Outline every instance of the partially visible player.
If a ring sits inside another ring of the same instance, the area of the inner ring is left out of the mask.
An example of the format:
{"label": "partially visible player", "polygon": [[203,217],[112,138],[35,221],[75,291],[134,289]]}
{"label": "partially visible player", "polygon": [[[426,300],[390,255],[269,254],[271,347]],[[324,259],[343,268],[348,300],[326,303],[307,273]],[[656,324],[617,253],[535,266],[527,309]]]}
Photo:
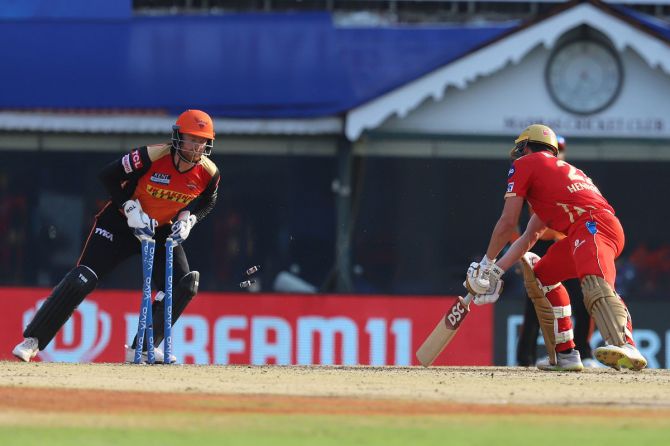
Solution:
{"label": "partially visible player", "polygon": [[[616,271],[614,261],[624,248],[624,232],[614,210],[588,176],[582,171],[558,158],[558,145],[555,133],[547,126],[535,124],[525,129],[516,140],[510,156],[515,160],[510,170],[503,211],[492,233],[486,254],[481,262],[471,264],[466,274],[466,286],[475,297],[475,304],[494,303],[499,297],[501,275],[520,259],[526,265],[524,282],[538,312],[549,357],[537,363],[539,369],[551,371],[582,371],[583,365],[573,339],[570,299],[562,281],[575,277],[580,280],[586,306],[607,344],[596,349],[595,356],[601,363],[616,369],[625,368],[635,370],[642,370],[648,363],[634,345],[630,315],[620,296],[614,290]],[[527,253],[547,228],[566,234],[565,238],[554,243],[537,263],[532,266]],[[535,212],[521,237],[517,239],[496,264],[495,259],[510,239],[518,223],[520,213],[526,199]]]}
{"label": "partially visible player", "polygon": [[[106,166],[100,173],[100,178],[112,199],[97,215],[92,229],[77,264],[52,291],[23,332],[24,340],[14,348],[13,355],[27,363],[49,344],[77,307],[105,276],[127,258],[140,254],[141,240],[154,238],[157,242],[153,272],[153,282],[162,292],[165,270],[165,240],[170,235],[178,245],[174,249],[174,261],[173,324],[198,292],[199,272],[190,270],[182,242],[187,239],[194,225],[202,220],[215,206],[220,175],[215,164],[209,159],[215,135],[212,119],[204,111],[188,110],[180,115],[173,127],[172,142],[140,147]],[[161,302],[153,302],[154,344],[159,345],[163,338],[164,308]],[[125,362],[133,362],[135,341],[131,347],[126,346]],[[156,362],[164,362],[162,349],[155,348]],[[146,362],[146,342],[142,360]]]}
{"label": "partially visible player", "polygon": [[[571,304],[575,321],[574,334],[574,340],[585,367],[594,366],[595,362],[592,358],[592,353],[589,341],[592,333],[592,326],[591,319],[584,305],[582,293],[577,279],[571,279],[563,283],[566,288],[571,299]],[[540,330],[539,322],[532,299],[524,299],[524,314],[516,350],[516,357],[518,365],[525,366],[534,366],[536,362],[537,340]],[[548,228],[542,235],[534,247],[532,251],[542,257],[553,242],[564,239],[566,235]],[[564,160],[566,153],[566,140],[561,136],[557,134],[558,159]],[[533,213],[532,208],[529,207],[529,214]],[[514,241],[520,235],[515,234]]]}

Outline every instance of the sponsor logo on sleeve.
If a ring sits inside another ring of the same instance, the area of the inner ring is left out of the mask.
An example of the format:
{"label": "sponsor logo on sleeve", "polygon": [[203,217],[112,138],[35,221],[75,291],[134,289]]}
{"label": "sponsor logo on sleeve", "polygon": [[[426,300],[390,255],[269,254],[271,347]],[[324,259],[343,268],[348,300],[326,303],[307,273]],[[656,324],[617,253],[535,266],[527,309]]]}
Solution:
{"label": "sponsor logo on sleeve", "polygon": [[128,174],[132,172],[132,168],[130,162],[130,155],[128,154],[122,157],[122,165],[126,174]]}
{"label": "sponsor logo on sleeve", "polygon": [[511,167],[510,168],[508,172],[508,178],[512,176],[515,172],[515,168],[513,166]]}
{"label": "sponsor logo on sleeve", "polygon": [[140,154],[138,149],[134,149],[131,153],[130,155],[132,159],[133,167],[134,165],[135,170],[140,170],[143,166],[143,165]]}
{"label": "sponsor logo on sleeve", "polygon": [[509,193],[513,191],[514,186],[514,182],[510,182],[509,184],[508,182],[507,189],[507,193]]}

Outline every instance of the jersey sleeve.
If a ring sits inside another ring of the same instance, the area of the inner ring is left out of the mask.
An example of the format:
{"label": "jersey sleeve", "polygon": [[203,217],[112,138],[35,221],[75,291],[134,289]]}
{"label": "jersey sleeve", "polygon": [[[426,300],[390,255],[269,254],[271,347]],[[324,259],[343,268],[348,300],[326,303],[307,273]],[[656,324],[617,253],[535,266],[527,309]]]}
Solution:
{"label": "jersey sleeve", "polygon": [[220,174],[218,168],[214,173],[206,188],[186,209],[190,211],[192,215],[195,215],[198,223],[209,214],[214,207],[216,203],[218,195],[218,186],[220,179]]}
{"label": "jersey sleeve", "polygon": [[113,203],[120,208],[133,194],[137,185],[138,179],[148,171],[152,162],[148,152],[148,148],[146,146],[134,149],[122,157],[110,163],[101,170],[99,177],[110,196]]}
{"label": "jersey sleeve", "polygon": [[518,197],[526,198],[528,192],[528,188],[530,184],[530,178],[532,171],[527,161],[523,157],[514,161],[508,173],[507,189],[504,198],[519,196]]}

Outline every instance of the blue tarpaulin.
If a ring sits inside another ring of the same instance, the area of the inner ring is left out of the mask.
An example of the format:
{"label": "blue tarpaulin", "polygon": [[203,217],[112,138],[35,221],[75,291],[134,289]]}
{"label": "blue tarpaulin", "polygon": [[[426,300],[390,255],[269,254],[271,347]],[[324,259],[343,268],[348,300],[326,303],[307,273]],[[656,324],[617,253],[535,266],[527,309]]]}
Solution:
{"label": "blue tarpaulin", "polygon": [[[112,19],[0,19],[0,41],[4,42],[0,75],[0,109],[161,109],[174,115],[186,108],[201,108],[216,116],[236,118],[301,118],[339,115],[449,63],[523,26],[517,22],[483,26],[402,26],[363,28],[335,27],[328,12],[311,13],[241,14],[198,16],[131,17]],[[619,11],[651,30],[670,39],[670,26],[620,7]]]}
{"label": "blue tarpaulin", "polygon": [[108,19],[129,18],[132,14],[132,0],[0,0],[0,18],[23,19],[60,19],[83,18],[103,18]]}
{"label": "blue tarpaulin", "polygon": [[670,22],[656,18],[627,7],[619,5],[611,5],[611,7],[629,17],[639,22],[646,27],[660,35],[667,40],[670,40]]}
{"label": "blue tarpaulin", "polygon": [[437,28],[409,27],[377,28],[335,28],[328,13],[287,13],[283,14],[238,14],[218,16],[183,16],[137,17],[124,20],[0,21],[0,41],[13,43],[4,46],[0,90],[0,109],[60,108],[85,109],[109,109],[160,108],[175,114],[187,107],[204,109],[218,116],[249,118],[292,117],[313,117],[339,114],[451,61],[509,30],[513,25]]}

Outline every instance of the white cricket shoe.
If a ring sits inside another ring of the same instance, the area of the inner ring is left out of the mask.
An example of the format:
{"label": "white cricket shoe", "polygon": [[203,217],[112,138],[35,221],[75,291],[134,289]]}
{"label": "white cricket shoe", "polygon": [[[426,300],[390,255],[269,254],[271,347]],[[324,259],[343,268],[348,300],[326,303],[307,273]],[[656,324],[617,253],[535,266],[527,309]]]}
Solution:
{"label": "white cricket shoe", "polygon": [[603,364],[618,370],[622,368],[638,371],[644,369],[647,365],[647,361],[633,345],[625,344],[623,346],[607,345],[596,348],[594,353],[597,360]]}
{"label": "white cricket shoe", "polygon": [[[125,349],[125,363],[134,363],[135,353],[135,349],[127,345],[124,345]],[[155,363],[160,364],[164,364],[164,353],[161,347],[157,346],[154,349]],[[142,351],[141,363],[144,364],[148,363],[148,355],[147,351]],[[176,363],[177,359],[174,355],[170,355],[170,363]]]}
{"label": "white cricket shoe", "polygon": [[21,360],[25,362],[30,362],[30,360],[36,356],[39,351],[38,344],[38,338],[30,337],[25,339],[15,347],[12,352],[14,356]]}
{"label": "white cricket shoe", "polygon": [[584,359],[582,359],[582,364],[584,364],[584,368],[587,369],[594,369],[598,367],[600,367],[600,363],[594,359],[588,358]]}
{"label": "white cricket shoe", "polygon": [[590,358],[587,358],[582,360],[582,362],[584,366],[584,368],[600,368],[604,367],[604,366],[594,359]]}
{"label": "white cricket shoe", "polygon": [[545,371],[572,372],[581,372],[584,368],[579,351],[573,348],[572,352],[565,354],[566,353],[557,352],[557,364],[551,364],[548,357],[538,361],[536,365],[538,369]]}

